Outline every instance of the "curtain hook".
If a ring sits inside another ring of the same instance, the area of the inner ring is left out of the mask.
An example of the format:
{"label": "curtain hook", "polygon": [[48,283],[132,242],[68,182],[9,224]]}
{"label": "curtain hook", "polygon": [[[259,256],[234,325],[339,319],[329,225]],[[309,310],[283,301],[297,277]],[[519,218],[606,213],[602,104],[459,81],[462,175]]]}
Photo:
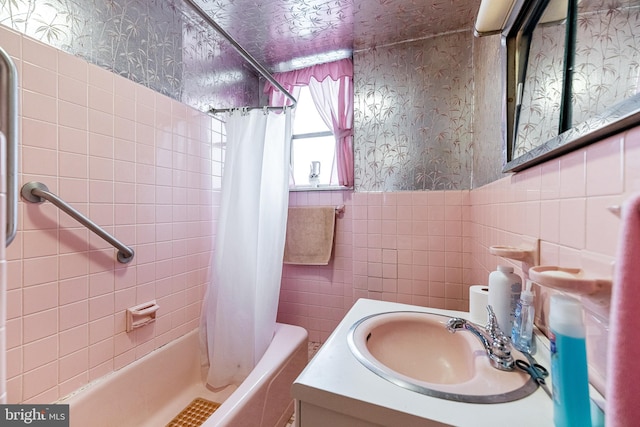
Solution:
{"label": "curtain hook", "polygon": [[264,106],[263,109],[263,113],[265,116],[269,114],[269,111],[268,106]]}

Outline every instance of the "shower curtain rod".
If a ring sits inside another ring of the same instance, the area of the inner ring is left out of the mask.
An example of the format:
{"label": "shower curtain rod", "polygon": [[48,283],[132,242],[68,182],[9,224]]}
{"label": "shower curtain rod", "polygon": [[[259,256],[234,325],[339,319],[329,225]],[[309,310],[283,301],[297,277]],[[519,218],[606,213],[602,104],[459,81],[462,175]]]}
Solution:
{"label": "shower curtain rod", "polygon": [[[283,87],[273,76],[269,71],[265,68],[230,35],[207,14],[200,6],[196,4],[194,0],[183,0],[190,5],[197,14],[227,40],[242,57],[253,66],[253,68],[257,71],[289,99],[292,103],[289,107],[295,107],[297,101],[294,96]],[[213,114],[232,110],[231,108],[219,109],[212,108],[208,111]],[[284,107],[266,107],[270,110],[280,110]],[[256,109],[263,108],[265,107],[245,107],[248,109]]]}
{"label": "shower curtain rod", "polygon": [[280,111],[286,108],[294,108],[290,105],[285,107],[281,106],[265,106],[247,107],[225,108],[217,109],[212,107],[209,111],[209,113],[213,114],[238,110],[253,110],[258,109],[272,111]]}

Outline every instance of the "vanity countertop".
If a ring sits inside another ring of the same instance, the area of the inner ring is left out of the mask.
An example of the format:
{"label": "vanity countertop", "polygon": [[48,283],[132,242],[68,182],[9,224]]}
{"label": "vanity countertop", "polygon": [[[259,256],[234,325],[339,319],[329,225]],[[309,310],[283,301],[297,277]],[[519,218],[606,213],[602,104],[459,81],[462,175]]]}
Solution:
{"label": "vanity countertop", "polygon": [[[292,386],[293,397],[304,402],[309,402],[316,406],[379,425],[392,426],[430,425],[483,426],[491,427],[513,425],[538,427],[553,426],[553,405],[551,400],[540,387],[530,396],[513,402],[493,404],[475,404],[455,402],[423,395],[400,387],[372,373],[354,357],[347,344],[347,335],[351,326],[363,317],[378,313],[392,311],[420,311],[456,317],[469,318],[469,313],[364,299],[360,299],[354,305]],[[539,340],[535,359],[550,370],[548,344]]]}

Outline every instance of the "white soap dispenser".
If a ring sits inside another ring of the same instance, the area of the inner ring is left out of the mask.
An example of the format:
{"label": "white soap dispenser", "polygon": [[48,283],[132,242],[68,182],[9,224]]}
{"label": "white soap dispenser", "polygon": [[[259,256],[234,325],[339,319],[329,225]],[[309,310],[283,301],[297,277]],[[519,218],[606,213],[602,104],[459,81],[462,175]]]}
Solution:
{"label": "white soap dispenser", "polygon": [[498,266],[496,271],[491,272],[489,276],[489,289],[488,304],[492,306],[494,312],[497,318],[500,329],[507,337],[512,329],[515,309],[522,289],[522,283],[520,277],[514,273],[513,267],[507,266]]}

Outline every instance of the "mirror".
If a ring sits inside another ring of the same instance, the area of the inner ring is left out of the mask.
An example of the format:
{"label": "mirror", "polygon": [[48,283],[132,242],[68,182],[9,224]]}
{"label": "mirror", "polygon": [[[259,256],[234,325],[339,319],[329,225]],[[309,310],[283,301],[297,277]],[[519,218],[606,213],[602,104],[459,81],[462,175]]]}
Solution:
{"label": "mirror", "polygon": [[[513,157],[517,158],[536,148],[540,141],[547,141],[559,135],[562,106],[562,96],[564,85],[565,64],[566,8],[566,0],[551,0],[539,21],[529,34],[526,27],[520,30],[518,43],[522,52],[525,63],[518,83],[516,105],[517,112],[513,148]],[[564,8],[558,5],[564,3]]]}
{"label": "mirror", "polygon": [[640,0],[535,0],[518,2],[510,19],[510,27],[502,33],[507,47],[506,125],[507,157],[503,172],[517,172],[640,123],[640,50]]}

